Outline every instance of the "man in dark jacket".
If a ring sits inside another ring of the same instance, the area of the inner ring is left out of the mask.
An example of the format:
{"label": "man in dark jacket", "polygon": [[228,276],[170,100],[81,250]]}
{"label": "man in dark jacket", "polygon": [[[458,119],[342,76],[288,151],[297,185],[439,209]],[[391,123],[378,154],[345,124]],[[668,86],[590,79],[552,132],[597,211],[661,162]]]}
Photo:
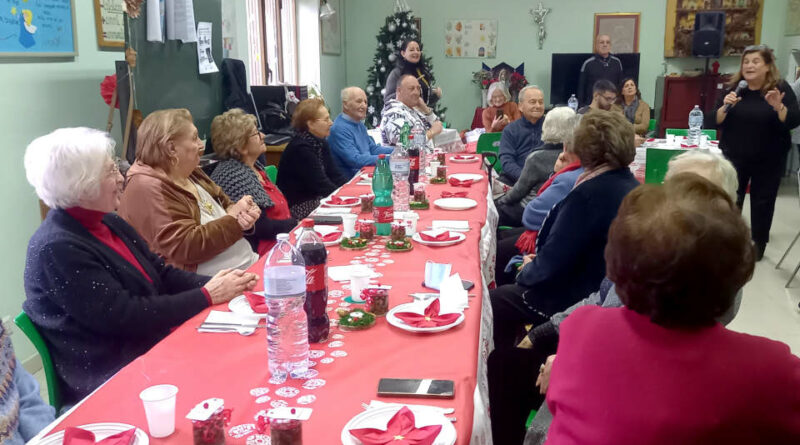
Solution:
{"label": "man in dark jacket", "polygon": [[614,86],[619,87],[623,74],[623,68],[620,59],[611,54],[611,41],[610,36],[602,34],[597,36],[595,49],[596,53],[585,61],[581,68],[579,80],[577,97],[581,106],[589,105],[592,100],[592,88],[598,80],[604,79],[612,82]]}

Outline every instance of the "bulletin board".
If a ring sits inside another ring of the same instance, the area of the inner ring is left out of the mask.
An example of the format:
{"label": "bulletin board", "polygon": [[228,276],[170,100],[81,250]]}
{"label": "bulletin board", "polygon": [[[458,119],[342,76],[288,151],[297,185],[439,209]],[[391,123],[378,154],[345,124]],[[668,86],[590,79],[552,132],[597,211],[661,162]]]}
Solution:
{"label": "bulletin board", "polygon": [[74,0],[0,0],[0,57],[60,57],[77,55],[77,44],[75,32],[75,17]]}
{"label": "bulletin board", "polygon": [[463,20],[456,19],[446,21],[445,28],[445,56],[456,58],[494,58],[496,54],[496,49],[498,26],[498,20]]}

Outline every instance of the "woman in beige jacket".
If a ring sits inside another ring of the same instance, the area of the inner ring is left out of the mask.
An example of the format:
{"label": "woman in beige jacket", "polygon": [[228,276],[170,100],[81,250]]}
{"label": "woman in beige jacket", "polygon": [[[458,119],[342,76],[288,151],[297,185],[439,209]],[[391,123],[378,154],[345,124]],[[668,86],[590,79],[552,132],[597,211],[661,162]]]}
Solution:
{"label": "woman in beige jacket", "polygon": [[650,108],[648,104],[641,99],[641,94],[635,81],[633,78],[628,77],[623,80],[620,90],[621,90],[620,106],[624,108],[624,114],[628,121],[634,125],[634,130],[636,134],[643,136],[648,132],[650,117]]}

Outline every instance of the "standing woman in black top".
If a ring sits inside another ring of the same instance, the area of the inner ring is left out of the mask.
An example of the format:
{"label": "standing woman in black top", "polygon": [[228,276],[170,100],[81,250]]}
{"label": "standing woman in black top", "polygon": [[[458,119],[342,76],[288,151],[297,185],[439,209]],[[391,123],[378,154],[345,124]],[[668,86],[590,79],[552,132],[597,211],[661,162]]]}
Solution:
{"label": "standing woman in black top", "polygon": [[426,105],[432,108],[442,95],[441,87],[434,87],[434,79],[432,74],[426,65],[422,57],[422,44],[414,40],[405,39],[402,43],[399,49],[399,56],[397,59],[397,65],[390,73],[386,80],[385,85],[384,103],[396,97],[397,86],[401,77],[407,74],[412,75],[418,79],[421,89],[421,97],[425,101]]}
{"label": "standing woman in black top", "polygon": [[[739,71],[731,80],[729,93],[717,105],[717,111],[706,114],[706,128],[717,128],[721,130],[720,146],[724,154],[733,164],[738,174],[739,186],[737,193],[737,204],[741,210],[748,184],[750,184],[752,238],[757,248],[757,260],[762,259],[769,237],[780,180],[791,144],[790,130],[800,124],[800,112],[796,98],[790,86],[780,78],[772,50],[764,45],[745,47]],[[743,78],[748,84],[738,97],[734,89]]]}

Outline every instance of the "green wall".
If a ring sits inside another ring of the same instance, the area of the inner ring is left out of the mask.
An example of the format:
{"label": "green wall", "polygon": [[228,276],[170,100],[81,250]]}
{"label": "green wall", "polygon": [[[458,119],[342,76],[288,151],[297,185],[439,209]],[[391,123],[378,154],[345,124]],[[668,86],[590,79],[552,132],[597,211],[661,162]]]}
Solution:
{"label": "green wall", "polygon": [[[479,90],[471,82],[471,73],[479,69],[482,61],[492,66],[503,61],[515,66],[524,61],[528,81],[543,87],[549,101],[547,90],[550,84],[550,62],[552,53],[577,52],[588,52],[592,50],[593,16],[594,12],[641,12],[640,47],[640,86],[645,100],[652,105],[655,92],[655,78],[664,72],[663,46],[665,22],[666,0],[623,0],[605,1],[587,0],[543,1],[544,6],[552,9],[546,19],[547,38],[542,51],[538,49],[536,28],[528,11],[539,3],[527,0],[505,0],[497,2],[453,0],[407,0],[415,14],[422,19],[422,37],[426,54],[433,57],[434,72],[444,91],[443,103],[448,109],[448,119],[455,127],[463,128],[469,125],[476,106],[480,105]],[[346,45],[347,49],[346,82],[364,87],[376,45],[375,36],[385,17],[393,12],[394,1],[389,0],[347,0]],[[499,19],[497,59],[449,59],[444,57],[444,21],[455,18],[472,19]],[[761,41],[776,48],[778,54],[783,54],[786,0],[767,0],[765,4]],[[703,61],[692,59],[667,59],[667,73],[702,67]],[[723,72],[738,69],[738,58],[728,58],[720,60]],[[780,67],[786,69],[786,62],[781,60]],[[323,80],[327,73],[323,70]]]}
{"label": "green wall", "polygon": [[[26,181],[23,163],[24,150],[30,141],[59,127],[84,126],[105,129],[108,108],[99,95],[99,85],[105,75],[114,74],[114,60],[123,59],[123,53],[99,51],[96,43],[93,2],[86,0],[75,0],[78,57],[63,59],[0,59],[0,84],[4,85],[0,99],[0,126],[2,130],[4,159],[0,166],[0,181],[4,196],[4,217],[0,219],[0,280],[3,284],[3,295],[0,299],[0,313],[3,317],[16,315],[21,309],[24,293],[22,281],[27,241],[40,223],[38,203],[34,190]],[[34,350],[22,333],[16,331],[13,338],[17,356],[24,361],[34,355]],[[111,131],[120,146],[119,117],[115,114],[115,128]]]}

